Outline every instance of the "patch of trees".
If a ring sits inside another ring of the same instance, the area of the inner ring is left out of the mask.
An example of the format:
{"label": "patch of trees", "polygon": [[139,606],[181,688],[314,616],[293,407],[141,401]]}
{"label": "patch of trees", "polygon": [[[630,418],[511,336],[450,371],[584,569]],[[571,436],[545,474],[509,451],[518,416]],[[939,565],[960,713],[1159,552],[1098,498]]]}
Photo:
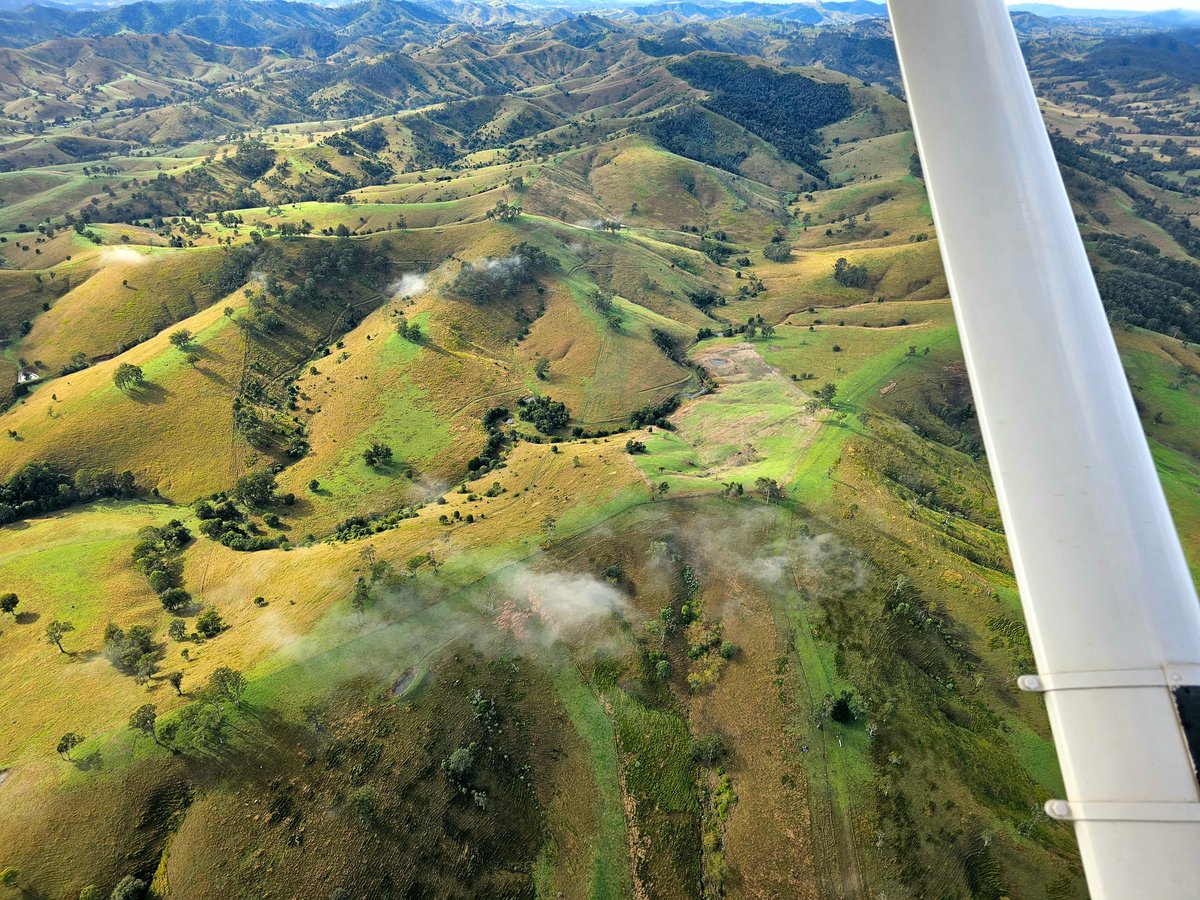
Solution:
{"label": "patch of trees", "polygon": [[359,539],[392,529],[405,520],[416,517],[425,504],[417,503],[381,516],[352,516],[338,523],[334,531],[335,539],[343,541]]}
{"label": "patch of trees", "polygon": [[373,122],[362,128],[347,132],[347,136],[368,152],[377,153],[384,150],[388,147],[388,140],[386,132],[379,123]]}
{"label": "patch of trees", "polygon": [[103,468],[81,469],[73,476],[48,463],[34,462],[25,465],[6,481],[0,484],[0,525],[74,505],[100,499],[128,499],[136,496],[137,490],[132,472],[128,471],[118,474]]}
{"label": "patch of trees", "polygon": [[[489,140],[486,132],[480,136],[479,147],[502,146],[539,134],[552,128],[561,123],[539,109],[531,106],[508,119],[504,126]],[[468,149],[475,142],[468,141]]]}
{"label": "patch of trees", "polygon": [[651,328],[651,338],[657,348],[665,355],[674,362],[681,364],[682,362],[681,353],[674,337],[665,331],[655,328]]}
{"label": "patch of trees", "polygon": [[219,299],[228,295],[242,287],[249,278],[249,274],[261,252],[259,245],[251,243],[227,251],[214,271],[210,284],[213,299]]}
{"label": "patch of trees", "polygon": [[525,242],[512,247],[508,256],[481,260],[467,263],[463,266],[447,288],[447,294],[478,304],[511,296],[523,285],[533,281],[539,271],[555,271],[560,267],[557,260],[535,245]]}
{"label": "patch of trees", "polygon": [[152,629],[145,625],[133,625],[126,631],[111,621],[105,629],[103,651],[105,656],[115,668],[123,674],[131,676],[143,683],[156,673],[161,652],[154,640]]}
{"label": "patch of trees", "polygon": [[495,219],[502,222],[508,223],[516,221],[521,216],[521,206],[510,204],[504,200],[500,200],[493,208],[486,213],[486,219]]}
{"label": "patch of trees", "polygon": [[237,143],[235,153],[227,158],[226,163],[234,172],[251,181],[257,180],[267,173],[275,164],[276,154],[274,150],[261,141],[253,140],[244,140]]}
{"label": "patch of trees", "polygon": [[[245,514],[227,497],[218,493],[209,500],[201,501],[195,508],[201,533],[236,551],[249,552],[275,548],[279,545],[280,539],[261,536],[258,527],[247,520]],[[235,488],[235,495],[251,506],[266,506],[275,499],[274,475],[268,472],[255,472],[243,477]]]}
{"label": "patch of trees", "polygon": [[765,246],[763,250],[763,255],[767,260],[775,262],[784,262],[791,258],[793,248],[791,244],[783,241],[772,241]]}
{"label": "patch of trees", "polygon": [[264,469],[248,473],[239,479],[232,491],[233,497],[251,507],[260,508],[270,505],[275,498],[277,488],[274,473]]}
{"label": "patch of trees", "polygon": [[518,401],[518,414],[521,419],[534,425],[537,430],[544,434],[551,434],[565,427],[569,420],[569,411],[564,403],[545,396],[536,396]]}
{"label": "patch of trees", "polygon": [[347,131],[328,136],[322,142],[337,150],[340,155],[353,158],[362,171],[362,178],[356,181],[351,175],[333,170],[326,170],[334,178],[323,187],[322,193],[331,199],[346,193],[353,188],[385,183],[395,175],[395,170],[390,164],[374,156],[375,151],[365,146],[363,140],[378,145],[378,149],[385,149],[387,145],[386,133],[376,123],[359,131]]}
{"label": "patch of trees", "polygon": [[148,716],[142,715],[139,722],[131,721],[131,727],[148,726],[142,728],[160,744],[175,752],[191,751],[202,753],[217,750],[225,744],[229,720],[229,706],[240,707],[248,684],[247,679],[239,672],[228,667],[220,667],[214,671],[207,685],[199,691],[196,701],[182,708],[176,718],[161,725],[154,734],[154,721]]}
{"label": "patch of trees", "polygon": [[922,163],[918,153],[915,151],[910,155],[909,168],[910,175],[917,179],[924,180]]}
{"label": "patch of trees", "polygon": [[865,266],[850,264],[846,258],[839,258],[835,264],[833,277],[836,282],[843,286],[853,288],[865,288],[869,286],[870,280],[869,272]]}
{"label": "patch of trees", "polygon": [[280,297],[287,306],[314,305],[320,307],[328,296],[344,295],[347,284],[367,270],[386,277],[391,268],[382,247],[374,254],[369,253],[364,245],[350,240],[341,239],[336,241],[318,240],[306,241],[295,269],[307,273],[302,282],[281,291]]}
{"label": "patch of trees", "polygon": [[1200,266],[1188,261],[1163,257],[1157,248],[1145,242],[1112,235],[1095,234],[1088,237],[1094,256],[1110,264],[1096,270],[1097,287],[1112,322],[1142,327],[1200,342]]}
{"label": "patch of trees", "polygon": [[672,153],[728,171],[736,173],[748,154],[744,151],[731,149],[722,142],[703,111],[693,108],[656,117],[647,127],[648,134],[659,144]]}
{"label": "patch of trees", "polygon": [[403,339],[412,343],[421,343],[423,339],[422,329],[420,324],[415,322],[410,322],[402,316],[397,319],[396,328],[397,334]]}
{"label": "patch of trees", "polygon": [[780,73],[762,66],[752,66],[737,58],[705,54],[670,65],[669,70],[695,87],[711,93],[704,104],[707,108],[735,122],[776,147],[784,158],[796,163],[812,174],[824,177],[819,155],[812,146],[816,141],[815,131],[848,116],[853,110],[849,88],[842,84],[822,84],[794,73]]}
{"label": "patch of trees", "polygon": [[458,156],[458,151],[455,147],[440,139],[433,123],[418,116],[407,121],[413,137],[414,154],[413,165],[416,169],[445,168],[454,163]]}
{"label": "patch of trees", "polygon": [[635,429],[653,425],[666,429],[673,427],[666,418],[678,409],[681,403],[680,395],[673,395],[656,404],[644,406],[635,411],[631,416],[631,423]]}
{"label": "patch of trees", "polygon": [[471,458],[467,463],[468,469],[473,475],[481,474],[491,470],[502,458],[509,441],[503,429],[503,425],[509,419],[509,409],[502,407],[494,407],[487,410],[483,417],[483,425],[487,435],[486,444],[479,454]]}
{"label": "patch of trees", "polygon": [[152,589],[158,594],[164,610],[177,614],[191,605],[193,597],[182,587],[182,568],[180,554],[183,549],[192,539],[191,531],[178,520],[172,520],[163,527],[148,526],[139,532],[139,539],[132,552],[133,564],[147,579]]}
{"label": "patch of trees", "polygon": [[706,314],[709,314],[711,309],[716,306],[722,306],[726,304],[725,299],[710,288],[706,288],[699,291],[687,293],[688,300],[697,308]]}
{"label": "patch of trees", "polygon": [[430,110],[415,118],[423,118],[463,134],[467,134],[481,130],[495,118],[503,101],[500,96],[485,96],[466,100],[447,102],[440,108]]}

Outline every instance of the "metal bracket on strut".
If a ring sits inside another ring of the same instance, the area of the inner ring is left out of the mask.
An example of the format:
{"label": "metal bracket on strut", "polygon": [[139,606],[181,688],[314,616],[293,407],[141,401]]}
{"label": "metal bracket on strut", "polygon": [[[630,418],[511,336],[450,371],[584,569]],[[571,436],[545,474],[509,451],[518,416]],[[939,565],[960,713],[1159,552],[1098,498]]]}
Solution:
{"label": "metal bracket on strut", "polygon": [[1059,799],[1047,801],[1044,808],[1048,816],[1059,821],[1088,822],[1108,821],[1113,822],[1176,823],[1200,823],[1200,802],[1069,801]]}
{"label": "metal bracket on strut", "polygon": [[1160,668],[1105,670],[1021,675],[1016,682],[1022,691],[1042,693],[1054,691],[1154,687],[1160,687],[1172,689],[1187,685],[1200,685],[1200,664],[1177,664]]}

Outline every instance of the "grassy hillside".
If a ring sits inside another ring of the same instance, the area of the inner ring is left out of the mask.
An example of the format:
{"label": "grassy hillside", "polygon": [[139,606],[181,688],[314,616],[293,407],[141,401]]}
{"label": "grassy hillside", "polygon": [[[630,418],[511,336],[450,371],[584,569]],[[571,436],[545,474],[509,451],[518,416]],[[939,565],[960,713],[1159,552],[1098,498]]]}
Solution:
{"label": "grassy hillside", "polygon": [[[30,12],[18,14],[22,46],[0,56],[6,134],[0,142],[0,378],[13,387],[0,414],[0,594],[19,598],[0,625],[0,873],[0,894],[76,899],[88,884],[106,896],[129,875],[163,898],[458,896],[608,898],[1086,896],[1072,831],[1039,812],[1063,788],[1041,702],[1014,686],[1034,665],[964,366],[913,136],[901,100],[835,68],[889,79],[885,40],[869,22],[818,31],[749,17],[694,24],[508,13],[486,28],[400,4],[280,10],[286,36],[242,3],[220,5],[244,33],[184,14],[171,35],[140,34],[113,9],[96,21],[105,37],[48,40]],[[1139,408],[1189,559],[1200,560],[1199,319],[1190,194],[1087,135],[1058,149]],[[821,63],[810,70],[777,67],[784,57]],[[1047,120],[1075,114],[1059,96]]]}

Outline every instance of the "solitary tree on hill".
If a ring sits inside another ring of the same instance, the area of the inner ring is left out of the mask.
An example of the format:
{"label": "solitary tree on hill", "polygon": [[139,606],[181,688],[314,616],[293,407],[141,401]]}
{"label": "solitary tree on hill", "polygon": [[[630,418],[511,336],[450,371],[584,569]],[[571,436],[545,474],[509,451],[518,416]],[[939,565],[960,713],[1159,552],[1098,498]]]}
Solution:
{"label": "solitary tree on hill", "polygon": [[9,592],[0,596],[0,611],[15,616],[15,610],[19,602],[18,594]]}
{"label": "solitary tree on hill", "polygon": [[66,634],[75,630],[75,626],[68,621],[56,620],[47,625],[45,633],[47,643],[51,644],[57,647],[61,654],[66,652],[61,643],[62,639]]}
{"label": "solitary tree on hill", "polygon": [[176,691],[178,696],[182,696],[182,691],[181,687],[184,675],[180,670],[166,674],[166,679]]}
{"label": "solitary tree on hill", "polygon": [[159,741],[156,731],[157,711],[155,704],[145,704],[137,709],[131,716],[129,720],[129,726],[133,729],[141,732],[152,739],[157,745]]}
{"label": "solitary tree on hill", "polygon": [[365,614],[365,609],[370,601],[370,588],[364,577],[359,576],[356,582],[351,598],[351,604],[354,609],[361,619]]}
{"label": "solitary tree on hill", "polygon": [[393,456],[393,452],[391,448],[378,442],[374,442],[363,452],[363,457],[367,464],[374,468],[381,467],[391,462]]}
{"label": "solitary tree on hill", "polygon": [[144,384],[146,380],[143,371],[140,367],[127,363],[121,363],[113,375],[114,384],[122,391],[128,391]]}
{"label": "solitary tree on hill", "polygon": [[420,343],[422,338],[422,333],[420,324],[414,322],[410,323],[405,317],[401,316],[397,322],[396,329],[398,334],[404,339],[414,343]]}
{"label": "solitary tree on hill", "polygon": [[170,343],[179,350],[188,350],[191,346],[193,342],[193,334],[187,329],[180,329],[171,333],[169,337]]}
{"label": "solitary tree on hill", "polygon": [[220,634],[225,628],[225,623],[217,610],[210,605],[200,614],[195,623],[197,632],[205,638],[213,638]]}
{"label": "solitary tree on hill", "polygon": [[58,744],[56,749],[60,756],[67,760],[71,759],[70,753],[76,747],[84,742],[85,738],[73,732],[68,732],[63,735]]}
{"label": "solitary tree on hill", "polygon": [[776,480],[764,477],[758,477],[756,480],[756,487],[768,502],[778,499],[782,497],[782,491]]}
{"label": "solitary tree on hill", "polygon": [[233,702],[235,706],[240,706],[241,699],[247,687],[247,681],[242,674],[228,667],[220,667],[213,672],[209,683],[210,691]]}

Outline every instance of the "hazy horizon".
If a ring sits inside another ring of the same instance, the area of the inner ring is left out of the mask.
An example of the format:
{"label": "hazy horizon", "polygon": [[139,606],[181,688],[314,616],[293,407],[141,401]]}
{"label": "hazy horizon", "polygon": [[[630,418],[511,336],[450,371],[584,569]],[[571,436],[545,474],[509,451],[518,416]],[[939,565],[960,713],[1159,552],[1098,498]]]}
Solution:
{"label": "hazy horizon", "polygon": [[[1200,11],[1200,0],[1176,0],[1176,2],[1157,2],[1157,0],[1047,0],[1046,5],[1052,5],[1092,9],[1123,10],[1130,10],[1151,12],[1178,9]],[[1025,5],[1031,5],[1029,0],[1008,0],[1010,6]]]}

